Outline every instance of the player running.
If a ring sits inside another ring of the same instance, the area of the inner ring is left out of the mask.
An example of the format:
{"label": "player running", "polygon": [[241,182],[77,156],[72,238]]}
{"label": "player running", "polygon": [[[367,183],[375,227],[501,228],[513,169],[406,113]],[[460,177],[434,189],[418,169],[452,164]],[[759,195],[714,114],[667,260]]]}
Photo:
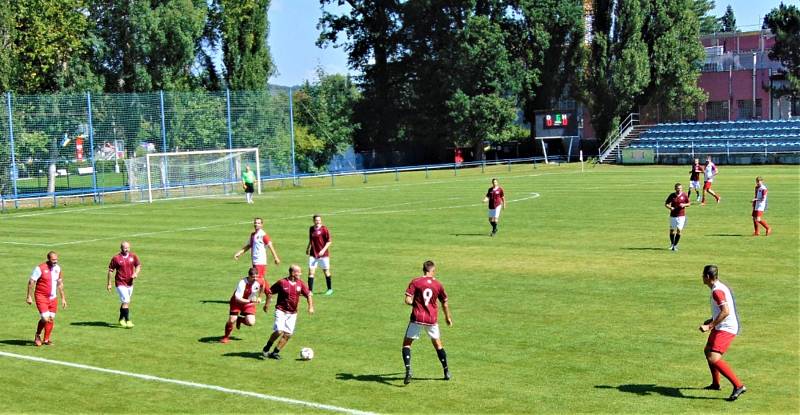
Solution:
{"label": "player running", "polygon": [[717,167],[712,161],[711,156],[707,156],[707,162],[704,171],[705,180],[703,190],[704,190],[701,201],[701,206],[705,206],[705,193],[707,192],[712,195],[715,199],[718,204],[720,202],[721,198],[717,193],[712,190],[712,185],[714,179],[718,173]]}
{"label": "player running", "polygon": [[[267,292],[267,299],[263,307],[264,312],[268,311],[269,303],[272,295],[277,295],[273,332],[268,341],[262,350],[263,357],[277,360],[281,360],[280,352],[293,335],[297,319],[297,312],[300,296],[306,297],[308,305],[308,313],[314,315],[313,296],[301,278],[302,272],[300,266],[293,264],[289,268],[289,275],[273,284]],[[269,351],[276,340],[278,342],[272,352]]]}
{"label": "player running", "polygon": [[670,237],[671,245],[670,250],[677,251],[682,231],[685,225],[686,218],[685,215],[685,208],[690,206],[689,196],[681,190],[683,190],[681,183],[676,183],[674,187],[675,192],[670,194],[665,201],[665,206],[670,212]]}
{"label": "player running", "polygon": [[225,326],[225,334],[220,340],[221,344],[230,342],[230,335],[235,325],[238,330],[242,324],[249,326],[253,326],[256,321],[256,312],[255,305],[261,301],[259,294],[262,288],[258,280],[258,269],[252,266],[248,271],[248,275],[238,282],[234,292],[229,301],[229,319]]}
{"label": "player running", "polygon": [[258,270],[258,278],[260,286],[264,289],[268,286],[265,279],[266,271],[266,265],[268,261],[267,247],[272,254],[275,265],[280,265],[280,259],[268,234],[263,229],[263,219],[259,217],[255,217],[253,222],[254,230],[250,235],[246,244],[234,255],[234,259],[238,261],[239,257],[244,254],[247,250],[251,250],[252,265]]}

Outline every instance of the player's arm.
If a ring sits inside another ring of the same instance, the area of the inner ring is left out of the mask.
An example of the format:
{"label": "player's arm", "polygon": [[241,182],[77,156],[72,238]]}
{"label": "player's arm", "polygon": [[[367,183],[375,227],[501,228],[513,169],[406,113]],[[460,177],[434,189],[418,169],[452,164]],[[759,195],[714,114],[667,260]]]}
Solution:
{"label": "player's arm", "polygon": [[280,264],[280,259],[274,247],[272,242],[271,242],[266,246],[268,246],[270,251],[271,251],[274,261],[275,264],[278,265]]}
{"label": "player's arm", "polygon": [[64,277],[60,278],[58,283],[57,288],[61,297],[62,305],[63,308],[67,308],[67,301],[65,296],[63,278]]}
{"label": "player's arm", "polygon": [[442,305],[446,320],[448,326],[452,326],[453,324],[451,313],[449,306],[449,302],[445,301],[441,303],[443,304]]}
{"label": "player's arm", "polygon": [[234,260],[238,260],[241,255],[248,251],[251,247],[251,243],[249,242],[241,248],[234,256]]}
{"label": "player's arm", "polygon": [[132,276],[132,279],[136,279],[141,270],[141,264],[139,263],[137,263]]}
{"label": "player's arm", "polygon": [[308,313],[312,315],[313,315],[315,310],[314,311],[313,299],[313,295],[309,295],[305,298],[307,298],[308,308]]}
{"label": "player's arm", "polygon": [[312,242],[310,239],[306,249],[306,254],[310,256],[312,255],[312,251],[311,250],[312,246]]}
{"label": "player's arm", "polygon": [[405,304],[410,305],[414,304],[413,303],[413,296],[407,293],[406,292],[404,300]]}
{"label": "player's arm", "polygon": [[706,332],[711,330],[718,324],[730,315],[730,310],[726,303],[720,306],[720,312],[716,319],[709,319],[705,321],[703,325],[699,328],[701,332]]}
{"label": "player's arm", "polygon": [[112,288],[113,287],[112,282],[114,271],[113,269],[109,268],[107,274],[107,291],[109,291],[110,292]]}
{"label": "player's arm", "polygon": [[324,257],[328,249],[331,245],[332,243],[330,239],[328,239],[328,240],[321,250],[319,251],[319,255],[320,257]]}
{"label": "player's arm", "polygon": [[264,290],[264,294],[266,295],[265,302],[263,307],[263,311],[268,313],[268,310],[272,295],[270,289],[266,288]]}
{"label": "player's arm", "polygon": [[27,304],[31,304],[33,303],[32,294],[36,281],[30,278],[27,287],[27,293],[26,300]]}

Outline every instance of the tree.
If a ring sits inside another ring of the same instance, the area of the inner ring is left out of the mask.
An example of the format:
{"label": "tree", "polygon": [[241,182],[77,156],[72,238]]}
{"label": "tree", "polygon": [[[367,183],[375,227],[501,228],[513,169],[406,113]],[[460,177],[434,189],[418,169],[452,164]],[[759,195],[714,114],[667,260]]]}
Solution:
{"label": "tree", "polygon": [[311,162],[306,166],[315,170],[323,168],[330,162],[331,158],[353,144],[353,137],[358,125],[352,121],[354,104],[358,98],[358,91],[349,78],[339,74],[326,74],[322,68],[317,68],[317,80],[312,83],[307,81],[303,86],[294,93],[295,123],[303,127],[303,136],[300,141],[296,130],[296,141],[302,144],[299,153]]}
{"label": "tree", "polygon": [[709,12],[714,11],[715,5],[715,0],[693,0],[693,10],[699,20],[700,28],[700,34],[703,35],[716,33],[722,31],[722,26],[719,20]]}
{"label": "tree", "polygon": [[704,49],[699,40],[699,23],[695,13],[691,11],[691,0],[650,0],[648,12],[643,30],[644,39],[648,46],[650,81],[643,93],[637,100],[637,104],[641,106],[649,105],[658,107],[660,113],[679,118],[686,114],[694,116],[698,105],[706,100],[706,95],[697,84],[702,63],[705,57]]}
{"label": "tree", "polygon": [[[407,95],[405,74],[399,61],[402,52],[400,27],[401,23],[400,17],[402,6],[400,0],[347,0],[347,4],[351,7],[350,14],[335,15],[325,11],[319,23],[321,32],[317,45],[324,46],[344,47],[348,54],[349,66],[363,73],[358,80],[363,93],[360,100],[356,103],[354,119],[360,126],[355,139],[356,150],[368,150],[387,151],[392,147],[392,143],[404,136],[400,126],[400,117]],[[320,0],[321,6],[335,3],[340,5],[344,4],[343,0]],[[346,35],[346,42],[339,44],[339,37],[342,32]]]}
{"label": "tree", "polygon": [[205,0],[93,0],[89,12],[99,39],[92,61],[94,72],[105,78],[106,92],[143,92],[161,90],[187,90],[193,88],[192,64],[195,59],[195,52],[201,36],[206,15]]}
{"label": "tree", "polygon": [[790,96],[792,101],[792,107],[796,109],[800,98],[800,9],[793,5],[786,5],[782,3],[777,7],[771,10],[764,18],[764,26],[770,29],[775,37],[775,43],[769,54],[770,59],[779,61],[783,64],[784,68],[779,69],[779,73],[783,74],[787,81],[786,86],[773,89],[773,95],[777,97]]}
{"label": "tree", "polygon": [[722,32],[733,32],[737,31],[736,22],[732,6],[728,5],[724,14],[720,19],[720,23],[722,27]]}
{"label": "tree", "polygon": [[520,78],[522,85],[519,97],[522,105],[525,120],[531,123],[531,135],[533,130],[533,116],[535,110],[551,109],[556,100],[564,95],[573,97],[577,95],[576,87],[580,81],[581,71],[575,68],[583,68],[586,55],[583,53],[584,29],[582,2],[578,0],[529,0],[520,2],[519,19],[510,19],[507,23],[508,38],[507,47],[514,58],[522,65]]}
{"label": "tree", "polygon": [[221,89],[223,86],[235,90],[263,90],[267,88],[269,77],[274,74],[275,68],[272,62],[267,41],[269,23],[267,17],[270,0],[212,0],[208,2],[209,14],[204,34],[205,46],[213,50],[221,50],[223,67],[218,69],[214,67],[212,58],[202,47],[199,53],[201,61],[208,76],[208,86],[212,89]]}
{"label": "tree", "polygon": [[588,105],[592,114],[591,122],[598,137],[602,140],[608,139],[613,128],[619,121],[621,117],[634,110],[634,104],[644,91],[650,81],[650,68],[648,60],[648,47],[642,37],[645,13],[642,7],[642,0],[596,0],[595,5],[594,31],[589,60],[585,101]]}
{"label": "tree", "polygon": [[11,7],[3,12],[5,19],[11,18],[15,24],[14,29],[6,29],[4,42],[12,45],[10,49],[3,53],[2,64],[12,70],[13,78],[6,79],[9,88],[21,93],[55,92],[62,91],[84,91],[88,89],[99,89],[101,82],[94,75],[87,64],[93,41],[90,29],[91,25],[85,13],[87,0],[18,0],[11,3]]}
{"label": "tree", "polygon": [[10,0],[0,0],[0,92],[9,91],[15,82],[17,60],[14,43],[16,36],[16,31],[14,9],[11,7]]}

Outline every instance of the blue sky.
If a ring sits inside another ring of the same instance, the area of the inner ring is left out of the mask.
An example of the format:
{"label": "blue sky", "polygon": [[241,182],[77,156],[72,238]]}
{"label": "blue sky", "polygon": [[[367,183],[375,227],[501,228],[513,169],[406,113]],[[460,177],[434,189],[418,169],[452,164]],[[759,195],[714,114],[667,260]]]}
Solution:
{"label": "blue sky", "polygon": [[[319,31],[316,27],[318,21],[322,14],[318,0],[272,0],[269,11],[270,31],[268,40],[274,62],[277,66],[279,74],[270,79],[270,83],[287,86],[299,85],[306,80],[314,80],[316,69],[319,65],[328,73],[347,73],[347,57],[343,48],[318,48],[315,44]],[[739,29],[746,30],[759,30],[764,15],[779,4],[780,0],[716,0],[714,14],[722,17],[728,4],[732,5]],[[786,4],[800,4],[800,0],[784,0]],[[329,10],[339,11],[348,9],[327,6]]]}

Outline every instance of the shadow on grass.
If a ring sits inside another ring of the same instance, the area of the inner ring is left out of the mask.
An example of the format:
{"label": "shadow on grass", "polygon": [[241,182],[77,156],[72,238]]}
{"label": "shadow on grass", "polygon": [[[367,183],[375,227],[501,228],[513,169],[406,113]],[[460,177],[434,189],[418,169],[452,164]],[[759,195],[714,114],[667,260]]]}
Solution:
{"label": "shadow on grass", "polygon": [[84,321],[80,322],[73,322],[69,325],[78,326],[96,327],[111,328],[123,328],[117,324],[114,324],[102,321]]}
{"label": "shadow on grass", "polygon": [[[348,373],[339,373],[335,376],[337,380],[341,380],[348,381],[352,380],[364,382],[370,382],[381,383],[389,386],[400,387],[404,387],[404,385],[393,383],[394,381],[401,382],[404,378],[404,373],[398,372],[399,373],[377,374],[365,374],[359,375]],[[441,378],[424,378],[414,377],[412,383],[415,381],[427,381],[444,380]]]}
{"label": "shadow on grass", "polygon": [[200,302],[203,304],[229,304],[230,301],[228,300],[201,300]]}
{"label": "shadow on grass", "polygon": [[624,247],[620,249],[626,250],[641,251],[664,251],[669,250],[668,248],[648,247]]}
{"label": "shadow on grass", "polygon": [[[223,336],[209,336],[207,337],[203,337],[198,339],[198,342],[205,343],[219,343]],[[232,336],[228,338],[232,341],[240,341],[241,339],[237,337]]]}
{"label": "shadow on grass", "polygon": [[451,235],[454,236],[459,237],[462,236],[483,237],[489,237],[488,231],[487,233],[456,233]]}
{"label": "shadow on grass", "polygon": [[617,386],[603,385],[596,385],[595,388],[602,389],[615,389],[621,392],[631,393],[643,396],[647,396],[655,394],[673,398],[692,399],[715,400],[726,400],[722,397],[688,396],[683,394],[682,390],[702,390],[702,388],[688,387],[677,387],[661,386],[653,384],[625,384]]}
{"label": "shadow on grass", "polygon": [[261,352],[228,352],[230,353],[225,353],[221,356],[230,357],[237,357],[253,359],[260,360],[264,360]]}
{"label": "shadow on grass", "polygon": [[706,236],[717,237],[741,237],[746,236],[748,235],[740,234],[710,234]]}
{"label": "shadow on grass", "polygon": [[34,346],[34,341],[30,340],[14,339],[9,339],[7,340],[0,340],[0,344],[3,344],[15,346]]}

